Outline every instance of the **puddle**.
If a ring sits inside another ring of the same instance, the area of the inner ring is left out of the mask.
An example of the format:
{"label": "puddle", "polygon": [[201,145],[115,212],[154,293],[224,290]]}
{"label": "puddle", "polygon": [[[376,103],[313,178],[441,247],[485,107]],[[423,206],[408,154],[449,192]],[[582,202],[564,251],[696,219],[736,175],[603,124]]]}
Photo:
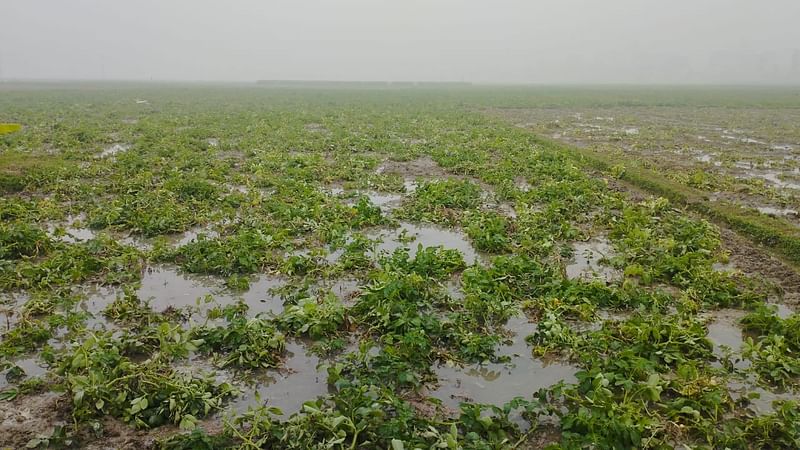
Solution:
{"label": "puddle", "polygon": [[[745,369],[751,366],[750,361],[741,359],[741,353],[744,342],[743,330],[739,327],[739,322],[747,313],[746,311],[734,309],[721,309],[708,314],[712,319],[707,325],[707,336],[713,345],[713,354],[718,358],[722,358],[725,353],[723,349],[726,347],[733,353],[734,368],[738,369]],[[716,362],[714,365],[719,366]]]}
{"label": "puddle", "polygon": [[590,321],[586,321],[575,318],[566,320],[566,324],[574,331],[580,334],[584,334],[601,330],[606,322],[611,322],[615,323],[627,321],[634,315],[633,311],[624,311],[609,309],[596,309],[596,319]]}
{"label": "puddle", "polygon": [[167,236],[167,239],[176,246],[182,246],[188,244],[197,240],[200,235],[204,235],[207,239],[216,239],[221,235],[217,232],[209,227],[197,227],[180,234]]}
{"label": "puddle", "polygon": [[[51,223],[47,225],[47,233],[56,239],[68,243],[76,243],[90,240],[96,238],[96,231],[87,228],[76,226],[85,220],[85,214],[75,215],[76,216],[71,215],[67,216],[65,224],[57,224]],[[55,236],[56,232],[60,227],[64,234],[60,236]]]}
{"label": "puddle", "polygon": [[367,196],[372,204],[379,207],[385,211],[393,209],[397,207],[402,201],[403,195],[398,194],[382,193],[371,191],[362,193]]}
{"label": "puddle", "polygon": [[779,208],[767,206],[760,206],[755,208],[760,212],[767,215],[787,217],[790,216],[797,216],[798,214],[797,210],[786,208]]}
{"label": "puddle", "polygon": [[[158,266],[147,269],[142,277],[141,286],[135,293],[142,300],[149,300],[153,311],[162,311],[168,308],[198,308],[198,299],[200,312],[204,312],[215,306],[231,304],[242,298],[249,307],[249,314],[253,316],[259,313],[279,314],[283,309],[282,301],[279,296],[270,294],[270,290],[284,285],[282,279],[263,274],[254,276],[247,291],[239,293],[226,289],[221,279],[215,277],[181,273],[175,268],[164,266]],[[112,293],[107,292],[87,298],[87,310],[94,314],[99,313],[116,298],[116,290]],[[207,303],[203,300],[210,295],[214,301]]]}
{"label": "puddle", "polygon": [[269,370],[255,376],[250,383],[243,388],[243,394],[231,403],[229,409],[240,413],[245,412],[250,407],[257,407],[263,405],[279,407],[286,417],[300,410],[304,402],[308,401],[329,393],[326,371],[318,369],[320,362],[319,357],[307,352],[306,346],[300,342],[289,339],[286,343],[287,359],[280,370]]}
{"label": "puddle", "polygon": [[755,144],[766,145],[766,143],[760,140],[745,136],[740,135],[745,131],[736,129],[730,130],[724,129],[726,130],[722,130],[721,137],[724,139],[733,140],[744,143],[751,144]]}
{"label": "puddle", "polygon": [[460,402],[470,401],[501,406],[516,397],[530,398],[532,394],[542,388],[548,387],[562,380],[568,383],[575,382],[576,367],[560,363],[548,363],[534,358],[524,339],[535,331],[535,324],[529,323],[526,317],[515,317],[508,320],[507,327],[514,333],[511,344],[499,347],[498,355],[511,357],[510,363],[473,364],[463,367],[442,365],[434,369],[441,385],[430,392],[430,396],[438,399],[451,408],[457,410]]}
{"label": "puddle", "polygon": [[738,270],[735,265],[731,262],[724,263],[720,262],[717,262],[712,264],[712,269],[719,272],[734,272]]}
{"label": "puddle", "polygon": [[360,291],[361,282],[354,279],[341,279],[335,281],[328,289],[342,301],[343,305],[350,306],[354,303],[354,299]]}
{"label": "puddle", "polygon": [[800,189],[800,183],[789,181],[784,180],[780,178],[780,173],[776,171],[766,171],[768,172],[756,173],[751,172],[745,175],[745,178],[761,178],[771,183],[776,187],[781,188]]}
{"label": "puddle", "polygon": [[733,352],[740,352],[744,341],[741,328],[738,325],[739,321],[746,315],[745,311],[730,309],[724,309],[713,312],[713,321],[707,324],[708,331],[707,336],[712,342],[716,348],[723,346],[729,347]]}
{"label": "puddle", "polygon": [[259,274],[253,282],[251,279],[249,289],[238,297],[242,298],[249,307],[249,312],[251,316],[261,313],[272,314],[276,315],[281,313],[284,308],[283,303],[279,295],[274,295],[269,292],[273,289],[278,288],[285,284],[284,280],[269,275]]}
{"label": "puddle", "polygon": [[180,308],[197,305],[197,300],[210,296],[214,297],[216,301],[232,299],[228,296],[223,294],[224,290],[220,281],[207,277],[181,273],[176,268],[160,267],[153,267],[145,271],[141,281],[141,286],[136,292],[137,296],[144,300],[151,299],[151,305],[155,311],[161,311],[169,307]]}
{"label": "puddle", "polygon": [[794,314],[794,310],[785,304],[781,303],[777,303],[767,302],[768,306],[775,308],[776,312],[776,315],[780,318],[784,320],[789,318],[790,316]]}
{"label": "puddle", "polygon": [[7,376],[10,369],[3,370],[0,374],[0,389],[4,389],[10,385],[23,380],[30,378],[43,376],[48,370],[44,363],[35,357],[30,357],[28,358],[22,358],[8,361],[23,370],[24,374],[20,374],[20,377],[12,382]]}
{"label": "puddle", "polygon": [[800,184],[793,182],[782,180],[777,172],[769,172],[760,176],[766,180],[771,182],[779,187],[785,188],[800,189]]}
{"label": "puddle", "polygon": [[0,331],[4,330],[8,330],[16,324],[18,320],[18,313],[21,309],[22,305],[28,301],[29,297],[27,294],[19,293],[2,293],[0,296]]}
{"label": "puddle", "polygon": [[462,289],[461,276],[458,274],[452,277],[445,285],[445,288],[450,298],[459,301],[464,299],[465,295]]}
{"label": "puddle", "polygon": [[100,153],[98,155],[99,158],[104,158],[115,155],[122,152],[129,150],[132,146],[129,144],[116,143],[106,148]]}
{"label": "puddle", "polygon": [[620,322],[628,320],[632,317],[633,313],[632,311],[623,311],[604,309],[598,309],[597,312],[598,319],[600,320],[600,324],[602,327],[602,322],[608,321],[613,322]]}
{"label": "puddle", "polygon": [[119,240],[120,244],[128,245],[143,251],[148,251],[152,250],[155,240],[161,238],[166,239],[166,242],[173,247],[179,247],[190,243],[196,241],[199,236],[202,235],[209,239],[214,239],[220,237],[220,233],[212,229],[212,225],[195,227],[182,233],[174,233],[152,238],[147,238],[140,235],[131,234]]}
{"label": "puddle", "polygon": [[[392,254],[396,249],[405,247],[409,248],[409,255],[412,259],[416,255],[418,244],[424,247],[441,246],[447,249],[455,249],[460,251],[466,264],[470,265],[483,260],[469,242],[463,233],[435,226],[425,225],[417,225],[406,222],[401,222],[401,226],[395,230],[368,234],[369,239],[382,239],[382,241],[376,248],[377,253],[384,251]],[[414,238],[409,243],[399,242],[400,235],[404,230],[409,239]]]}
{"label": "puddle", "polygon": [[697,161],[705,163],[710,163],[717,167],[721,166],[722,162],[715,159],[720,155],[717,153],[707,153],[701,151],[694,157]]}
{"label": "puddle", "polygon": [[95,238],[97,236],[93,230],[86,228],[73,228],[69,227],[71,228],[66,228],[66,235],[61,238],[63,240],[67,242],[77,242],[90,240]]}
{"label": "puddle", "polygon": [[758,386],[753,382],[746,382],[734,380],[728,383],[728,389],[731,395],[734,399],[739,398],[747,398],[748,393],[756,393],[760,397],[749,399],[751,409],[758,415],[763,415],[773,413],[774,409],[772,405],[772,401],[783,400],[790,400],[797,401],[798,396],[790,392],[772,391],[766,389]]}
{"label": "puddle", "polygon": [[[346,204],[352,206],[356,205],[360,196],[366,196],[374,206],[379,207],[383,212],[387,212],[399,207],[404,197],[402,194],[384,193],[373,191],[355,191],[352,198],[347,199]],[[329,189],[332,195],[339,195],[345,192],[343,189],[334,187]]]}
{"label": "puddle", "polygon": [[614,251],[606,237],[596,237],[588,241],[575,243],[573,248],[574,254],[572,261],[566,265],[566,274],[569,279],[601,279],[610,282],[620,277],[620,273],[616,269],[602,265],[601,260],[610,258],[614,255]]}

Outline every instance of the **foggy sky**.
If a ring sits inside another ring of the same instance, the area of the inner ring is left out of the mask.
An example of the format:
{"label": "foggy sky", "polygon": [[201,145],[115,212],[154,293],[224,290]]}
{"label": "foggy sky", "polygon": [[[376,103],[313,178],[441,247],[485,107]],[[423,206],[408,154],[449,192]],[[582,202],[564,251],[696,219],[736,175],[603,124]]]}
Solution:
{"label": "foggy sky", "polygon": [[87,79],[249,81],[260,79],[341,80],[413,80],[524,83],[800,83],[800,0],[289,0],[0,0],[0,79]]}

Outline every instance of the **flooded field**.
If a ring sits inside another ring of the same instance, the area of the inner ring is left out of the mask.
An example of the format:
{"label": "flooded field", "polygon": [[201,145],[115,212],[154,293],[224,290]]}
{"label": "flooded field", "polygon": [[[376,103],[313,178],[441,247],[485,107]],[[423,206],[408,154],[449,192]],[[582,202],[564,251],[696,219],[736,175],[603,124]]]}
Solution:
{"label": "flooded field", "polygon": [[713,92],[684,104],[664,104],[608,93],[571,92],[563,105],[536,88],[294,90],[192,86],[184,88],[2,90],[0,118],[25,125],[0,141],[0,448],[476,448],[596,448],[795,448],[800,439],[798,395],[800,384],[800,281],[794,267],[729,229],[652,192],[623,184],[618,176],[587,167],[579,150],[591,147],[654,168],[678,184],[702,191],[708,202],[729,203],[795,227],[800,209],[800,103],[773,93],[748,92],[739,103],[724,105]]}
{"label": "flooded field", "polygon": [[796,125],[800,119],[800,114],[794,105],[778,102],[763,107],[756,102],[731,105],[705,104],[698,108],[691,99],[684,104],[654,105],[663,100],[654,98],[651,103],[645,98],[629,92],[619,94],[630,104],[623,106],[616,104],[620,98],[590,103],[590,97],[582,98],[569,97],[575,101],[561,106],[548,105],[539,107],[492,110],[490,114],[497,115],[546,138],[607,153],[654,168],[674,181],[704,192],[712,201],[725,202],[757,210],[764,214],[784,217],[795,226],[800,226],[795,212],[800,204],[800,130]]}

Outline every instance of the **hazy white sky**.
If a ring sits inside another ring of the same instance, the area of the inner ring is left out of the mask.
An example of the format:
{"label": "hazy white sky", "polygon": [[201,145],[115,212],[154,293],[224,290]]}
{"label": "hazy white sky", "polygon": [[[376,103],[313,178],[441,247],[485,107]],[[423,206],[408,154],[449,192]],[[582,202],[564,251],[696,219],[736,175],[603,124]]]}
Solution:
{"label": "hazy white sky", "polygon": [[800,83],[800,0],[277,0],[0,0],[0,78],[208,80],[249,81],[259,79],[379,80],[446,80],[482,82],[562,83],[590,82],[683,83]]}

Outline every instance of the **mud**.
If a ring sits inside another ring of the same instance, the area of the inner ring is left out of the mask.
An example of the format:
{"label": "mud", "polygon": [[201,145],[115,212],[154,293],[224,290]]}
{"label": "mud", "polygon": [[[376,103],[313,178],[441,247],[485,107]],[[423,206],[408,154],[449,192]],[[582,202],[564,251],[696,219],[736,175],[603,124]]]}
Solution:
{"label": "mud", "polygon": [[50,436],[55,426],[66,426],[69,422],[68,416],[69,398],[61,394],[46,391],[46,393],[23,396],[10,401],[0,401],[0,448],[20,449],[25,448],[29,441],[40,436]]}
{"label": "mud", "polygon": [[792,309],[796,309],[800,303],[800,274],[781,260],[769,254],[729,229],[720,226],[720,233],[725,249],[730,253],[729,262],[746,274],[757,275],[768,283],[778,287],[780,302],[785,304]]}
{"label": "mud", "polygon": [[412,179],[416,177],[427,178],[444,178],[448,176],[448,173],[436,163],[433,159],[428,156],[424,156],[411,161],[397,161],[387,160],[382,165],[384,173],[390,173],[399,175],[406,179]]}

